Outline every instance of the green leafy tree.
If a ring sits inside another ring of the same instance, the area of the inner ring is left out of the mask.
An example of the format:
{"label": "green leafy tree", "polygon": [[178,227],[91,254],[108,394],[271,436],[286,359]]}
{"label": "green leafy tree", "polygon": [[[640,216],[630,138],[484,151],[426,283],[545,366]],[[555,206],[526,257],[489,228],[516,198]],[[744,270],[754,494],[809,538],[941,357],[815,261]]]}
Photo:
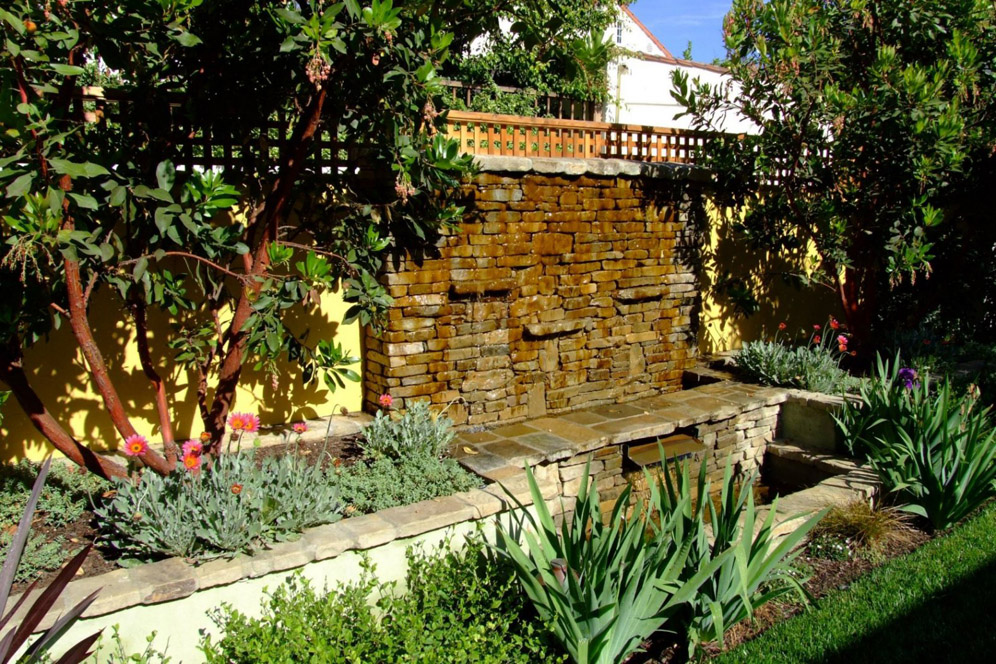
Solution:
{"label": "green leafy tree", "polygon": [[[620,3],[609,0],[540,0],[534,3],[519,3],[497,14],[499,20],[482,33],[484,48],[471,53],[471,40],[459,40],[453,45],[457,55],[444,65],[443,73],[459,81],[483,88],[480,98],[473,101],[475,110],[494,110],[527,114],[537,113],[536,96],[555,94],[586,101],[604,101],[608,94],[606,67],[614,52],[612,45],[604,37],[606,28],[618,19]],[[501,92],[498,86],[521,88],[525,92],[518,94]]]}
{"label": "green leafy tree", "polygon": [[[97,291],[116,298],[131,330],[157,409],[163,453],[151,448],[140,460],[156,472],[170,473],[178,458],[170,399],[162,376],[171,369],[153,360],[168,346],[197,379],[200,416],[216,453],[246,363],[277,376],[280,358],[298,362],[305,378],[324,377],[330,387],[356,376],[344,367],[352,360],[341,347],[291,328],[287,314],[316,302],[319,294],[341,287],[351,307],[346,319],[376,325],[391,299],[376,277],[387,252],[401,248],[414,251],[440,228],[461,218],[455,187],[471,163],[440,131],[438,70],[454,39],[466,40],[488,28],[511,3],[480,0],[303,0],[291,4],[280,0],[172,0],[58,1],[14,0],[0,9],[0,219],[0,287],[7,294],[0,305],[0,376],[40,432],[70,459],[105,476],[124,475],[125,467],[96,455],[49,411],[34,388],[23,352],[66,321],[115,428],[123,439],[136,433],[93,331],[90,304]],[[176,327],[168,340],[150,334],[148,320],[154,312],[170,317]],[[192,166],[192,142],[208,146],[202,159],[227,154],[222,168]],[[83,89],[83,83],[107,85],[103,92]]]}
{"label": "green leafy tree", "polygon": [[747,241],[775,251],[813,245],[822,261],[816,279],[836,290],[856,340],[868,343],[876,313],[894,286],[929,275],[941,240],[954,230],[952,222],[973,173],[992,161],[996,125],[993,121],[996,48],[996,6],[987,0],[735,0],[724,27],[729,80],[716,86],[692,80],[679,71],[674,78],[674,89],[698,128],[717,130],[725,118],[740,116],[756,124],[757,134],[719,137],[707,149],[707,165],[713,169],[720,202],[745,212],[740,229]]}

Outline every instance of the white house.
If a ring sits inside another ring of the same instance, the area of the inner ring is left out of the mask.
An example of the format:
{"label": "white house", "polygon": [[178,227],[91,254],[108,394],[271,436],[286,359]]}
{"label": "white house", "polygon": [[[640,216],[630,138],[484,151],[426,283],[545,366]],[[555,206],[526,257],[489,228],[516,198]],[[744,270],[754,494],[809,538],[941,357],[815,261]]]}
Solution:
{"label": "white house", "polygon": [[[690,128],[689,118],[674,119],[683,108],[672,96],[671,73],[677,69],[686,70],[690,80],[697,78],[710,83],[720,83],[725,73],[723,67],[676,58],[664,45],[635,15],[628,7],[622,6],[618,23],[608,29],[605,36],[626,54],[617,57],[608,67],[609,90],[612,100],[606,104],[603,115],[606,122],[664,127]],[[730,117],[723,129],[732,132],[750,132],[751,124]]]}

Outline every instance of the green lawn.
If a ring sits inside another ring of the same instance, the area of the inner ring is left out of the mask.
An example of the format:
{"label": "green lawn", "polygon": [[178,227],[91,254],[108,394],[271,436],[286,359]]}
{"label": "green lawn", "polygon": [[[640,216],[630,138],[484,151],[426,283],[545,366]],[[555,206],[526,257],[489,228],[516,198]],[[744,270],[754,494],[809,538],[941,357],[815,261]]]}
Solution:
{"label": "green lawn", "polygon": [[850,588],[827,595],[805,613],[776,625],[758,638],[714,660],[714,664],[751,663],[802,663],[903,662],[971,662],[992,661],[996,650],[996,631],[993,624],[996,602],[996,505],[992,504],[974,518],[954,529],[949,535],[930,542],[909,555],[895,559],[857,580]]}

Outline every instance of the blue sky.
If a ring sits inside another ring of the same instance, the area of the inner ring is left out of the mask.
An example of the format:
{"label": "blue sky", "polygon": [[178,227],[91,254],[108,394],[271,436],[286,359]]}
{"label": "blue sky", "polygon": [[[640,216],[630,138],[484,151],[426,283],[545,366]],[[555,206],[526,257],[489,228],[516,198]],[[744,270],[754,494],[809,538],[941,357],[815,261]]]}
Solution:
{"label": "blue sky", "polygon": [[629,7],[634,13],[663,43],[675,57],[680,57],[690,39],[692,43],[692,55],[695,60],[709,63],[715,58],[722,58],[725,54],[722,42],[722,28],[723,18],[731,5],[731,0],[637,0]]}

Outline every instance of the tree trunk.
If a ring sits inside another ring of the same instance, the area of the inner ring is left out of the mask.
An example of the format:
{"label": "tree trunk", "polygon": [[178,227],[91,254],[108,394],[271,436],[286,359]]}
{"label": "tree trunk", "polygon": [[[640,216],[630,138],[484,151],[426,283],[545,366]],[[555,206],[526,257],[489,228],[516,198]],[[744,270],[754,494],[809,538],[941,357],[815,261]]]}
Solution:
{"label": "tree trunk", "polygon": [[127,469],[123,466],[98,455],[76,440],[63,429],[47,410],[40,398],[31,386],[23,369],[23,359],[19,350],[13,342],[9,347],[0,351],[0,377],[10,388],[18,402],[37,430],[71,461],[106,479],[117,477],[127,477]]}
{"label": "tree trunk", "polygon": [[136,339],[141,365],[145,374],[152,384],[155,394],[155,398],[166,460],[171,466],[175,466],[179,453],[175,440],[170,417],[168,400],[166,395],[165,384],[153,365],[149,346],[147,320],[145,302],[137,301],[132,305],[136,329]]}
{"label": "tree trunk", "polygon": [[[86,361],[94,384],[102,398],[106,409],[115,427],[124,439],[137,434],[126,413],[115,387],[110,379],[109,374],[101,353],[94,339],[88,322],[78,262],[67,258],[64,262],[66,283],[70,310],[70,321],[71,327]],[[150,448],[147,452],[139,457],[145,465],[161,475],[169,474],[175,466]]]}
{"label": "tree trunk", "polygon": [[317,92],[295,128],[287,155],[276,180],[257,214],[257,218],[249,224],[250,237],[256,227],[262,226],[262,234],[253,256],[251,270],[247,271],[250,277],[256,278],[254,285],[244,287],[225,336],[227,349],[219,369],[219,376],[211,409],[205,424],[206,431],[211,435],[211,451],[216,451],[220,445],[225,429],[225,422],[233,401],[240,377],[244,356],[246,334],[244,327],[252,312],[252,301],[259,291],[260,278],[264,276],[269,265],[268,247],[278,236],[278,225],[293,187],[303,167],[309,148],[320,123],[327,92],[323,88]]}

